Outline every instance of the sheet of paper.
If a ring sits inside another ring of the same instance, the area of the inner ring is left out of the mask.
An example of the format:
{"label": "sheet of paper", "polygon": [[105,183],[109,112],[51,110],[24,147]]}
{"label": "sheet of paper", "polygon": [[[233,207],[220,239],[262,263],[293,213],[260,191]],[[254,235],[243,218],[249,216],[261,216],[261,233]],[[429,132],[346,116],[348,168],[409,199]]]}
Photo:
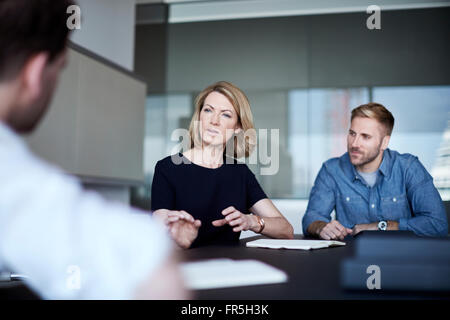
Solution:
{"label": "sheet of paper", "polygon": [[295,239],[291,240],[281,239],[259,239],[253,241],[247,242],[246,246],[249,247],[267,248],[276,249],[289,249],[308,250],[324,248],[335,246],[342,246],[346,243],[338,241],[316,240],[301,240]]}
{"label": "sheet of paper", "polygon": [[274,267],[260,261],[254,260],[211,259],[209,260],[181,263],[181,271],[186,284],[189,289],[206,289],[266,284],[279,283],[286,282],[288,278],[286,273]]}

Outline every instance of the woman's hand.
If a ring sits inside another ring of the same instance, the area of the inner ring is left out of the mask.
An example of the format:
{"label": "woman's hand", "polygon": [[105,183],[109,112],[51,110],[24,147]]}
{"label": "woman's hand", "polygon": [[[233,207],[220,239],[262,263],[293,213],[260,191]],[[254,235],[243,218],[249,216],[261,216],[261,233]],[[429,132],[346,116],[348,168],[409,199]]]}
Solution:
{"label": "woman's hand", "polygon": [[222,215],[226,218],[213,221],[212,223],[215,227],[219,227],[223,226],[227,224],[233,227],[233,231],[236,232],[251,230],[257,232],[260,228],[259,224],[253,216],[248,214],[244,214],[239,211],[232,206],[230,206],[222,211]]}
{"label": "woman's hand", "polygon": [[182,248],[185,249],[189,248],[194,240],[198,237],[198,231],[201,225],[201,220],[194,220],[194,222],[188,221],[183,219],[179,219],[175,221],[170,223],[169,224],[169,232],[174,241]]}
{"label": "woman's hand", "polygon": [[194,217],[187,212],[183,210],[178,211],[174,210],[160,209],[154,212],[153,215],[162,221],[166,226],[170,235],[175,242],[182,248],[186,249],[190,247],[193,241],[197,238],[198,234],[198,230],[201,225],[201,221],[194,219]]}
{"label": "woman's hand", "polygon": [[169,223],[175,222],[181,219],[194,223],[195,219],[190,214],[183,210],[177,211],[175,210],[159,209],[153,212],[153,216],[154,216],[160,220],[166,225],[171,224]]}

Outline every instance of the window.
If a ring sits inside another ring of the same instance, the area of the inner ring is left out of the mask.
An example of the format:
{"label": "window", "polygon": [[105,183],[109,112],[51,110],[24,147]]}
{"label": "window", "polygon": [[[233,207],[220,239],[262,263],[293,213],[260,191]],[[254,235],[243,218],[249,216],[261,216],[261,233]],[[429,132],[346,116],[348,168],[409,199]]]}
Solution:
{"label": "window", "polygon": [[332,157],[338,157],[346,152],[346,137],[350,122],[350,113],[353,108],[369,101],[368,88],[350,88],[348,89],[315,89],[290,91],[289,108],[289,148],[293,161],[292,176],[294,188],[291,197],[298,198],[307,198],[316,176],[320,169],[323,162]]}
{"label": "window", "polygon": [[402,153],[410,153],[418,157],[421,162],[433,177],[435,185],[438,189],[443,200],[450,200],[450,86],[412,86],[408,87],[373,87],[373,100],[383,104],[394,114],[395,124],[389,147]]}
{"label": "window", "polygon": [[[308,198],[311,188],[323,162],[332,157],[338,157],[346,152],[346,137],[350,122],[350,114],[352,109],[371,100],[381,103],[391,111],[395,118],[395,125],[390,144],[391,149],[416,155],[433,177],[443,199],[450,200],[450,86],[411,86],[407,87],[314,88],[256,92],[247,92],[252,108],[256,129],[267,129],[270,137],[270,129],[279,129],[278,171],[273,175],[262,175],[260,169],[262,165],[250,166],[268,196],[272,198]],[[157,161],[170,154],[179,141],[171,141],[171,133],[178,128],[188,128],[193,111],[194,94],[186,93],[164,96],[149,96],[147,103],[147,127],[145,143],[145,168],[147,183],[151,183],[154,167]],[[267,143],[271,147],[268,141],[260,138],[259,143]]]}

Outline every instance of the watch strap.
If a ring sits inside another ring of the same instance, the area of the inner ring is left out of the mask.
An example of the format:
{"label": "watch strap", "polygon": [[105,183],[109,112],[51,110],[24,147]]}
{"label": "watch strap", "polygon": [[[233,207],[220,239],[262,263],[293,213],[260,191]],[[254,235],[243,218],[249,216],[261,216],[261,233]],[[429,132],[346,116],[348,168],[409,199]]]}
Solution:
{"label": "watch strap", "polygon": [[264,229],[265,227],[265,223],[264,219],[260,217],[257,215],[255,215],[257,219],[258,223],[260,226],[260,228],[257,233],[261,233]]}

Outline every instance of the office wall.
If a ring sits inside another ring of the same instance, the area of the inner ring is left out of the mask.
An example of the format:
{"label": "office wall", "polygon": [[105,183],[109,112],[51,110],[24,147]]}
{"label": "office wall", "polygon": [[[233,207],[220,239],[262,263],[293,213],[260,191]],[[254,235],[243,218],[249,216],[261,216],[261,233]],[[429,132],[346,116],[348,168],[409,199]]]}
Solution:
{"label": "office wall", "polygon": [[80,30],[75,30],[71,38],[73,42],[90,50],[101,56],[106,58],[131,71],[134,65],[134,51],[135,9],[135,0],[77,0],[81,10],[82,21]]}
{"label": "office wall", "polygon": [[[106,182],[109,189],[114,189],[114,185],[124,190],[130,185],[139,184],[144,181],[143,164],[143,147],[145,131],[145,110],[146,84],[127,73],[85,53],[80,49],[70,48],[67,68],[62,72],[59,85],[49,111],[38,128],[27,140],[30,146],[38,155],[62,168],[68,172],[82,177],[92,186],[98,183]],[[129,198],[128,189],[125,195],[120,195],[120,200]],[[107,194],[117,194],[113,190]]]}
{"label": "office wall", "polygon": [[248,90],[284,88],[294,86],[304,86],[308,85],[307,33],[305,32],[307,19],[299,18],[274,18],[268,19],[239,20],[175,24],[169,25],[168,36],[168,52],[167,91],[197,91],[209,84],[219,80],[229,80]]}
{"label": "office wall", "polygon": [[400,11],[383,11],[381,15],[381,30],[370,30],[365,26],[368,15],[364,12],[358,13],[239,20],[173,24],[169,25],[168,36],[167,91],[197,91],[207,84],[220,79],[231,80],[247,90],[280,89],[310,87],[323,87],[389,85],[409,85],[446,84],[450,83],[450,60],[446,56],[450,49],[450,25],[448,21],[450,14],[449,8]]}
{"label": "office wall", "polygon": [[[134,65],[135,21],[135,0],[76,0],[80,6],[82,19],[80,30],[76,30],[72,33],[71,40],[75,43],[131,71]],[[128,203],[129,196],[129,188],[122,186],[109,186],[94,184],[89,184],[87,188],[96,190],[106,198]],[[65,157],[64,162],[68,163],[68,153],[61,149],[55,157],[60,158]],[[66,124],[70,126],[70,120],[66,118]],[[69,148],[69,144],[64,148]]]}
{"label": "office wall", "polygon": [[369,30],[365,28],[365,18],[369,15],[363,14],[330,15],[325,17],[317,16],[309,17],[311,31],[310,44],[310,87],[360,86],[423,85],[438,85],[450,83],[450,60],[447,53],[450,49],[450,26],[448,22],[450,17],[450,8],[439,8],[401,11],[381,12],[381,30]]}
{"label": "office wall", "polygon": [[[140,40],[136,42],[136,73],[144,72],[149,85],[154,85],[148,92],[173,95],[182,93],[194,95],[208,84],[218,80],[229,80],[243,88],[250,98],[257,126],[264,128],[279,127],[282,144],[286,139],[286,127],[276,123],[288,114],[285,94],[289,89],[308,88],[351,88],[381,86],[403,86],[450,85],[450,60],[447,56],[450,48],[450,8],[381,11],[381,30],[367,30],[366,21],[369,15],[364,12],[354,13],[286,17],[168,24],[158,41],[167,43],[162,47],[168,54],[163,62],[155,53],[153,64],[160,62],[167,68],[164,78],[160,77],[161,70],[154,74],[144,68],[150,64],[142,59],[146,49],[141,41],[150,41],[157,31],[158,25],[138,25],[137,30]],[[277,189],[277,194],[289,193],[290,186],[283,182],[284,169],[289,174],[290,159],[286,158],[281,166],[281,173],[276,177],[258,177],[267,192]],[[373,97],[362,95],[364,102]],[[312,115],[304,114],[309,120]],[[156,45],[152,50],[159,50]]]}
{"label": "office wall", "polygon": [[156,93],[160,93],[166,90],[168,52],[167,51],[167,35],[168,25],[164,23],[157,24],[141,25],[136,28],[136,39],[137,49],[135,53],[135,64],[134,69],[144,78],[147,83],[147,89],[149,94]]}

